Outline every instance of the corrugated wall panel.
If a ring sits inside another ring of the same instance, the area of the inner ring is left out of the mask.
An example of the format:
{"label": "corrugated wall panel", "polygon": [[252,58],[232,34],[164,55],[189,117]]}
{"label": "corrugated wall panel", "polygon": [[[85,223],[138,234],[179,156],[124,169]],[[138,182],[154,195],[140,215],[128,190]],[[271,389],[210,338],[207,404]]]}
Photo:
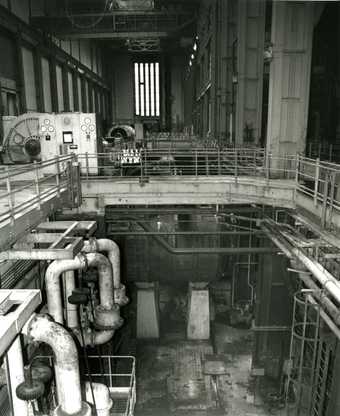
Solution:
{"label": "corrugated wall panel", "polygon": [[33,51],[27,48],[23,47],[22,50],[23,69],[25,82],[25,89],[26,103],[27,111],[37,111],[37,103],[35,73]]}
{"label": "corrugated wall panel", "polygon": [[42,66],[42,72],[43,88],[44,106],[44,110],[47,112],[52,112],[52,105],[51,86],[50,69],[50,65],[49,61],[45,58],[43,57],[41,62]]}
{"label": "corrugated wall panel", "polygon": [[62,67],[59,65],[57,65],[56,68],[56,73],[57,87],[58,107],[58,111],[64,111],[65,107],[64,106],[63,84],[62,75]]}

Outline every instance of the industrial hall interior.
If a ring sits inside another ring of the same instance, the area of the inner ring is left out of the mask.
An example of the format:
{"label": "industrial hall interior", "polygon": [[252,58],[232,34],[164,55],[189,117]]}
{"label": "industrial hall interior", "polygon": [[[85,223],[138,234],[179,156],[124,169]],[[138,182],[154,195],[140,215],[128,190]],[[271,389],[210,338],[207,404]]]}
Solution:
{"label": "industrial hall interior", "polygon": [[250,0],[0,0],[0,416],[340,416],[340,1]]}

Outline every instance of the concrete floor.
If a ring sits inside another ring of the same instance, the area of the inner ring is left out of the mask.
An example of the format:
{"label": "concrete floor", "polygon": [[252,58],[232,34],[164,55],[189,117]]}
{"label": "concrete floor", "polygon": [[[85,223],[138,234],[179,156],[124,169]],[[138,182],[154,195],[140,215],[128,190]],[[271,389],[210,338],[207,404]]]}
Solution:
{"label": "concrete floor", "polygon": [[[234,328],[217,322],[213,326],[213,342],[215,350],[210,342],[197,342],[184,340],[183,332],[165,334],[160,341],[155,342],[139,343],[137,351],[138,362],[137,373],[137,401],[136,416],[198,415],[259,416],[275,415],[282,416],[284,411],[268,401],[269,393],[276,393],[268,387],[256,388],[260,393],[254,394],[256,383],[250,374],[251,368],[252,336],[250,330]],[[212,377],[211,372],[219,375]]]}

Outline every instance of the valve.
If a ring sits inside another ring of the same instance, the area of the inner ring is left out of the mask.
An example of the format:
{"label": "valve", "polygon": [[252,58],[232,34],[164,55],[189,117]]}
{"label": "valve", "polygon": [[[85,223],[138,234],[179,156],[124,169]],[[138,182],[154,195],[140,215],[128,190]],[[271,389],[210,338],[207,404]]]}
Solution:
{"label": "valve", "polygon": [[68,297],[68,301],[70,304],[77,305],[83,305],[87,304],[88,300],[88,295],[85,293],[81,291],[74,290],[70,296]]}
{"label": "valve", "polygon": [[25,368],[25,381],[19,384],[16,389],[16,393],[17,397],[21,400],[28,401],[32,401],[37,399],[43,396],[45,388],[43,382],[39,380],[32,378],[31,370],[30,366],[27,368]]}

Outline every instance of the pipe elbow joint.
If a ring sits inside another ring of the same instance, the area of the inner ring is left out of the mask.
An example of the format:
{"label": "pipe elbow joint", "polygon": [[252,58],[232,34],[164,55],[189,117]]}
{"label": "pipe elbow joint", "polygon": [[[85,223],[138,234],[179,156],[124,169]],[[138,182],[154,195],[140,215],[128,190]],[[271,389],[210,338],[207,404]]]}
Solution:
{"label": "pipe elbow joint", "polygon": [[129,299],[126,295],[126,289],[125,285],[121,284],[120,287],[114,289],[114,300],[115,304],[119,305],[120,307],[125,306],[129,303]]}
{"label": "pipe elbow joint", "polygon": [[86,402],[82,402],[82,408],[79,412],[70,414],[63,411],[60,405],[59,404],[53,412],[53,416],[90,416],[92,415],[92,411],[90,405]]}
{"label": "pipe elbow joint", "polygon": [[35,314],[31,319],[28,326],[27,331],[27,336],[33,340],[34,341],[40,341],[40,337],[41,333],[44,333],[45,331],[46,326],[50,325],[54,321],[52,317],[50,315],[46,314]]}
{"label": "pipe elbow joint", "polygon": [[84,252],[89,253],[93,253],[98,251],[98,247],[97,240],[95,237],[91,237],[86,241],[84,242],[84,246],[83,248]]}
{"label": "pipe elbow joint", "polygon": [[115,303],[111,309],[106,308],[99,304],[95,309],[94,314],[94,324],[97,329],[102,330],[115,330],[121,327],[124,321],[120,314],[120,306]]}

